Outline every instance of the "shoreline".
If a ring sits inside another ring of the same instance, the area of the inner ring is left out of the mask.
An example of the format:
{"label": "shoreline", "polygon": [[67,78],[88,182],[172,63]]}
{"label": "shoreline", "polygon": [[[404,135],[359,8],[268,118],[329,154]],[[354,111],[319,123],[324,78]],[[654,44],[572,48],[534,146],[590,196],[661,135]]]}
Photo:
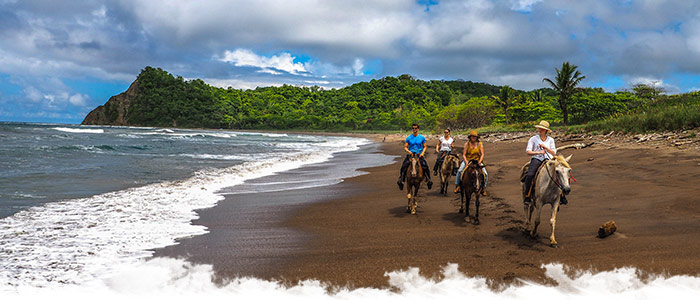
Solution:
{"label": "shoreline", "polygon": [[[516,176],[526,157],[521,153],[526,138],[485,144],[489,171],[489,196],[482,198],[481,226],[468,225],[457,211],[455,195],[438,196],[437,182],[432,190],[421,187],[419,213],[414,216],[404,214],[405,192],[398,190],[395,183],[402,154],[402,141],[393,136],[384,143],[378,142],[384,154],[400,156],[393,164],[365,169],[369,174],[345,179],[342,183],[284,196],[312,199],[285,212],[282,220],[275,220],[275,226],[303,235],[293,247],[285,244],[284,240],[276,239],[282,254],[265,254],[266,249],[247,249],[227,244],[221,240],[202,241],[192,251],[209,251],[214,243],[221,247],[220,251],[204,260],[193,259],[187,252],[170,252],[167,256],[184,257],[191,261],[213,264],[219,281],[243,275],[290,281],[316,279],[338,286],[363,287],[388,287],[386,272],[418,267],[423,276],[436,277],[447,263],[458,263],[460,271],[467,275],[484,277],[494,284],[519,282],[518,279],[548,283],[541,265],[548,263],[562,263],[574,269],[603,271],[632,265],[642,272],[675,275],[698,275],[700,262],[693,258],[696,249],[700,249],[700,211],[694,179],[700,174],[700,158],[693,154],[662,149],[631,149],[601,144],[578,150],[563,150],[563,155],[573,154],[572,164],[578,183],[573,183],[568,206],[563,206],[558,218],[556,235],[561,247],[555,250],[547,245],[549,232],[547,213],[549,209],[545,207],[537,241],[522,235],[522,208]],[[256,252],[264,258],[274,258],[248,268],[236,268],[236,254],[242,251]],[[618,222],[618,232],[604,240],[595,237],[598,227],[609,220]],[[208,218],[202,214],[194,223],[207,222],[224,225],[226,216]],[[221,227],[208,230],[231,235],[230,228]],[[431,168],[436,155],[431,154],[426,158]],[[227,197],[214,208],[232,201]],[[639,160],[645,157],[653,158],[658,162]],[[434,147],[434,140],[429,139],[428,148]],[[376,142],[378,136],[369,136]]]}

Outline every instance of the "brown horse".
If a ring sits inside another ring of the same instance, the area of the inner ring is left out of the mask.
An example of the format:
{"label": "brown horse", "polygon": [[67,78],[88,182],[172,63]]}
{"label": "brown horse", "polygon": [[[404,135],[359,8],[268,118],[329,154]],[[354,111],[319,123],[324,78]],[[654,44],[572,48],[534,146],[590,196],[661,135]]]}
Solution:
{"label": "brown horse", "polygon": [[457,171],[459,160],[458,156],[450,153],[445,158],[442,164],[439,172],[441,184],[441,189],[440,193],[446,196],[448,193],[448,187],[450,179],[453,173]]}
{"label": "brown horse", "polygon": [[415,214],[417,205],[417,196],[421,183],[424,179],[423,174],[423,170],[420,162],[420,158],[418,154],[412,154],[410,158],[410,164],[407,170],[406,177],[406,185],[408,202],[407,207],[407,213]]}
{"label": "brown horse", "polygon": [[[484,178],[480,168],[482,168],[476,160],[471,160],[462,174],[460,182],[460,194],[461,206],[459,212],[460,213],[464,212],[466,221],[471,222],[475,225],[479,225],[480,223],[479,219],[480,197],[481,191],[483,187]],[[471,198],[471,194],[475,194],[475,215],[473,219],[469,213],[469,207]]]}

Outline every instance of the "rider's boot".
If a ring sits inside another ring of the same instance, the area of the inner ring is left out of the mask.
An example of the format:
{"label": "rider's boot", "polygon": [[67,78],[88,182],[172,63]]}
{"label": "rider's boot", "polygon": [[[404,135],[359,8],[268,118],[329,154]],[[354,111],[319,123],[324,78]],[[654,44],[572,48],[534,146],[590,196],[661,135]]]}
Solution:
{"label": "rider's boot", "polygon": [[532,182],[532,177],[528,176],[526,176],[524,181],[526,189],[525,190],[526,196],[525,194],[524,200],[524,204],[530,204],[531,200],[530,190]]}
{"label": "rider's boot", "polygon": [[460,192],[460,187],[458,184],[455,188],[454,192],[455,194],[459,194]]}
{"label": "rider's boot", "polygon": [[426,184],[429,190],[430,189],[431,189],[433,184],[430,177],[430,173],[429,170],[427,170],[424,173],[425,178],[426,176]]}
{"label": "rider's boot", "polygon": [[398,188],[403,191],[405,178],[405,173],[406,172],[402,171],[399,176],[398,180],[397,181]]}

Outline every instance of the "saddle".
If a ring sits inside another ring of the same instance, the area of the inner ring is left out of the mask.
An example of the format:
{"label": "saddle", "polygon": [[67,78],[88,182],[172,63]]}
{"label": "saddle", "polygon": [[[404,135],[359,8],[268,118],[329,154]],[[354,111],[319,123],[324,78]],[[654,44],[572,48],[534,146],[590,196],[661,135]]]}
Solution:
{"label": "saddle", "polygon": [[[536,180],[535,180],[538,176],[540,172],[545,165],[546,161],[546,158],[539,167],[536,173],[530,186],[530,188],[527,192],[526,196],[529,197],[531,196],[531,192],[534,188],[536,184]],[[530,162],[526,162],[528,163],[524,164],[521,170],[520,181],[524,182],[529,168]]]}

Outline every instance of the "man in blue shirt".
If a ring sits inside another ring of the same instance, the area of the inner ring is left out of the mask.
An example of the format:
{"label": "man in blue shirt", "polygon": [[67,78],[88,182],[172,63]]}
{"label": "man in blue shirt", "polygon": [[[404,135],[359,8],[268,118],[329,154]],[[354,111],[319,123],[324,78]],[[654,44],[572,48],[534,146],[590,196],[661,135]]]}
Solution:
{"label": "man in blue shirt", "polygon": [[410,158],[411,154],[419,154],[421,164],[428,189],[432,189],[432,182],[430,179],[430,170],[426,161],[425,162],[424,154],[426,150],[426,139],[418,133],[420,127],[416,124],[412,124],[412,129],[413,133],[406,138],[404,148],[407,153],[402,165],[399,178],[397,184],[400,190],[403,190],[406,172],[410,163]]}

